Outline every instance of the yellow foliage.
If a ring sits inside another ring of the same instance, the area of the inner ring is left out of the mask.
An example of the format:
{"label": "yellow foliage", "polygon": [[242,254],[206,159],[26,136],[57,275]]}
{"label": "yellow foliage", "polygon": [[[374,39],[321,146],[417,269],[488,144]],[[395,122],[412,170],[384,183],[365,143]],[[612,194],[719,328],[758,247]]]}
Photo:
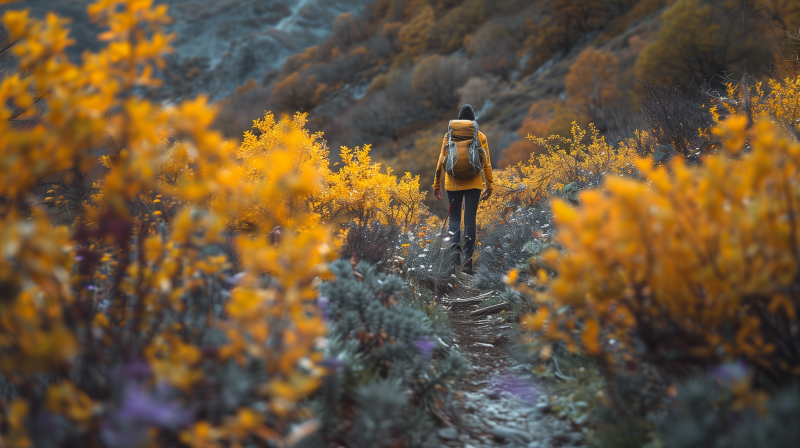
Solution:
{"label": "yellow foliage", "polygon": [[589,183],[594,177],[615,174],[630,173],[635,155],[628,146],[624,145],[616,149],[609,145],[593,124],[589,124],[588,135],[589,141],[585,142],[588,133],[573,123],[571,138],[562,137],[557,135],[546,138],[529,137],[533,142],[542,146],[547,150],[547,154],[536,156],[537,167],[535,171],[533,165],[522,172],[533,174],[536,170],[542,176],[546,177],[552,188],[560,189],[572,182]]}
{"label": "yellow foliage", "polygon": [[571,138],[554,135],[547,138],[528,136],[529,140],[546,149],[546,154],[532,154],[530,160],[526,163],[495,172],[495,182],[492,196],[486,201],[482,201],[482,209],[477,222],[483,228],[506,220],[509,214],[520,207],[526,208],[571,184],[578,188],[595,186],[603,176],[613,174],[631,174],[636,154],[636,147],[633,142],[623,143],[615,150],[591,123],[587,132],[573,122]]}
{"label": "yellow foliage", "polygon": [[418,225],[427,211],[422,201],[426,194],[419,191],[419,176],[412,176],[409,172],[398,180],[389,167],[383,174],[381,164],[372,162],[369,145],[352,149],[343,147],[341,152],[342,166],[336,171],[328,173],[326,177],[326,186],[322,193],[315,199],[314,208],[326,222],[337,220],[353,221],[362,226],[375,222],[392,225],[399,225],[406,228]]}
{"label": "yellow foliage", "polygon": [[[89,16],[107,30],[99,37],[108,44],[97,53],[85,52],[81,64],[71,63],[63,51],[71,43],[66,21],[51,13],[43,21],[30,18],[26,9],[3,14],[18,65],[0,83],[0,241],[0,371],[22,391],[36,391],[37,373],[49,372],[60,378],[44,393],[25,392],[20,400],[0,406],[0,445],[31,446],[26,430],[29,411],[45,407],[91,432],[99,427],[97,420],[110,410],[92,375],[72,375],[75,358],[83,358],[78,365],[143,358],[152,373],[153,383],[167,383],[185,395],[204,385],[204,360],[232,361],[265,371],[262,380],[250,390],[266,403],[266,410],[240,409],[233,415],[211,416],[179,434],[182,441],[191,446],[235,446],[252,437],[277,441],[290,419],[307,415],[298,404],[318,387],[324,369],[316,365],[322,355],[313,348],[326,329],[315,304],[318,282],[328,277],[326,265],[334,255],[326,222],[339,218],[415,227],[425,216],[418,178],[407,173],[400,179],[369,159],[369,147],[342,150],[343,167],[332,173],[328,166],[328,152],[320,134],[306,131],[306,114],[277,120],[269,113],[256,121],[238,148],[210,129],[217,111],[202,97],[165,106],[132,94],[135,89],[157,85],[152,70],[163,65],[173,36],[163,34],[162,27],[169,22],[166,5],[154,6],[152,0],[100,0],[88,7]],[[83,167],[86,162],[101,164],[103,169],[72,228],[55,225],[42,206],[62,201],[57,187],[26,216],[19,208],[43,176]],[[238,274],[227,298],[220,304],[197,298],[228,280],[234,261],[212,249],[223,246],[236,253]],[[12,126],[10,117],[36,117],[33,127]],[[39,99],[45,107],[35,113],[31,106]],[[209,312],[220,305],[225,313]]]}
{"label": "yellow foliage", "polygon": [[745,96],[741,84],[727,84],[727,101],[722,102],[722,111],[716,105],[711,107],[711,111],[718,124],[720,124],[720,111],[729,114],[750,115],[753,120],[763,117],[768,117],[785,126],[788,131],[800,133],[800,77],[789,77],[782,80],[774,79],[769,79],[765,90],[763,83],[759,82],[749,86]]}
{"label": "yellow foliage", "polygon": [[[239,176],[247,182],[250,193],[247,197],[227,197],[225,202],[219,201],[214,205],[221,213],[232,209],[230,200],[239,202],[244,211],[235,226],[256,226],[265,219],[285,227],[300,228],[316,223],[317,219],[313,212],[312,198],[323,186],[319,179],[328,173],[328,152],[320,133],[312,134],[306,129],[307,115],[298,113],[291,119],[287,117],[277,122],[271,113],[266,113],[264,119],[254,120],[253,128],[257,132],[247,131],[238,152],[238,165],[236,170],[230,172],[232,182]],[[279,206],[270,200],[277,199],[281,201]],[[306,221],[298,222],[297,217],[303,217]],[[277,192],[278,196],[269,198]],[[294,194],[285,194],[291,190]]]}
{"label": "yellow foliage", "polygon": [[327,187],[317,203],[320,213],[326,221],[333,220],[341,214],[349,220],[354,220],[360,225],[365,225],[379,218],[380,212],[380,206],[389,202],[390,191],[395,182],[396,177],[391,175],[391,169],[386,173],[381,173],[381,164],[372,162],[369,153],[371,149],[369,145],[352,149],[343,146],[341,151],[342,165],[339,170],[329,174],[326,179]]}
{"label": "yellow foliage", "polygon": [[[157,381],[165,381],[186,392],[199,383],[203,358],[210,356],[264,365],[268,380],[254,386],[275,416],[267,420],[280,427],[299,410],[297,402],[313,390],[323,370],[315,365],[314,340],[325,332],[325,326],[311,301],[316,298],[315,282],[327,276],[325,265],[332,255],[327,228],[317,224],[311,199],[322,194],[326,153],[318,135],[304,131],[305,115],[277,122],[269,116],[254,123],[261,135],[247,134],[239,151],[210,128],[217,110],[202,97],[166,107],[132,94],[134,88],[158,85],[152,70],[161,67],[173,36],[163,34],[162,25],[169,23],[166,5],[154,6],[151,0],[101,0],[88,6],[89,17],[107,30],[99,37],[108,44],[97,53],[86,52],[80,64],[70,62],[63,50],[71,43],[65,21],[50,13],[43,21],[30,18],[27,10],[7,11],[2,19],[13,41],[17,67],[0,82],[0,196],[5,198],[0,213],[0,372],[21,390],[34,392],[38,371],[61,377],[44,397],[25,391],[21,400],[0,407],[3,422],[0,445],[23,446],[30,443],[23,423],[31,409],[46,408],[88,428],[98,428],[94,401],[100,399],[93,375],[70,375],[74,357],[85,357],[80,366],[119,358],[145,358]],[[17,207],[44,175],[77,167],[92,157],[99,152],[106,170],[95,184],[96,193],[74,229],[54,225],[36,205],[28,216]],[[250,232],[232,241],[243,273],[230,295],[224,320],[202,312],[195,295],[220,281],[231,266],[226,256],[203,253],[204,248],[224,242],[224,227],[246,223]],[[277,431],[262,424],[268,419],[241,410],[220,434],[219,443],[239,443],[248,433],[262,438],[276,438]],[[41,97],[45,106],[32,128],[15,127],[9,120],[16,110],[28,115],[35,97]],[[201,332],[220,330],[228,337],[204,353],[199,345]],[[196,426],[197,438],[186,434],[185,440],[197,447],[211,440]],[[276,226],[289,226],[279,236],[271,230]],[[275,280],[268,285],[261,280],[265,273]],[[108,140],[119,142],[118,149],[108,148]]]}
{"label": "yellow foliage", "polygon": [[[645,182],[614,177],[606,178],[603,192],[592,190],[580,194],[580,209],[558,200],[552,204],[558,229],[556,241],[565,249],[562,255],[550,250],[543,259],[558,272],[547,294],[539,296],[543,312],[527,317],[523,325],[547,342],[566,341],[571,348],[578,344],[588,353],[611,362],[611,353],[630,358],[637,352],[636,344],[642,344],[651,360],[668,362],[673,354],[680,354],[682,363],[706,364],[737,357],[745,358],[779,382],[787,381],[798,367],[795,352],[786,350],[776,341],[794,338],[786,322],[795,316],[800,299],[797,293],[798,251],[796,210],[800,207],[800,184],[796,173],[800,172],[800,144],[769,120],[760,120],[750,132],[751,150],[733,161],[725,150],[705,158],[702,166],[689,166],[679,158],[659,168],[646,158],[635,162]],[[736,116],[720,132],[729,144],[740,145],[748,132]],[[572,331],[578,322],[583,328],[579,338]],[[572,311],[557,314],[551,311],[566,306]]]}

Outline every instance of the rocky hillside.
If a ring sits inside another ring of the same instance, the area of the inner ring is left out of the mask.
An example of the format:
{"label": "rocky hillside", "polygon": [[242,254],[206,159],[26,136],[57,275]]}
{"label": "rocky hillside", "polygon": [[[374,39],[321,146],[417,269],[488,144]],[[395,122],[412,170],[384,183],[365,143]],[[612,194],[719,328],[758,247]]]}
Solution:
{"label": "rocky hillside", "polygon": [[368,3],[360,12],[339,17],[326,41],[288,59],[277,75],[271,73],[226,99],[220,126],[232,138],[250,127],[252,118],[269,109],[277,113],[309,112],[311,128],[324,131],[331,148],[373,144],[373,156],[396,169],[421,175],[423,188],[430,184],[446,120],[453,119],[462,103],[470,103],[479,111],[481,130],[488,135],[493,165],[507,168],[543,149],[526,139],[526,135],[570,135],[573,121],[585,129],[591,122],[611,141],[630,136],[634,129],[643,129],[640,107],[647,84],[676,86],[691,99],[700,91],[722,91],[727,82],[740,80],[745,72],[756,79],[784,73],[782,63],[795,57],[788,35],[800,28],[800,4],[792,0],[779,0],[744,4],[730,0],[508,0],[501,2],[482,0],[378,0]]}
{"label": "rocky hillside", "polygon": [[[250,79],[261,81],[265,74],[282,66],[287,57],[320,43],[329,35],[334,21],[339,15],[360,9],[368,0],[157,0],[169,5],[169,13],[174,20],[169,29],[179,37],[173,44],[175,51],[168,59],[168,65],[163,75],[167,83],[159,94],[163,99],[174,99],[205,93],[215,100],[229,95]],[[86,6],[93,0],[25,0],[19,5],[32,9],[34,15],[44,15],[48,11],[56,11],[59,15],[72,18],[72,30],[77,42],[70,52],[70,56],[77,57],[86,49],[96,49],[99,44],[96,40],[97,29],[92,26],[86,15]]]}

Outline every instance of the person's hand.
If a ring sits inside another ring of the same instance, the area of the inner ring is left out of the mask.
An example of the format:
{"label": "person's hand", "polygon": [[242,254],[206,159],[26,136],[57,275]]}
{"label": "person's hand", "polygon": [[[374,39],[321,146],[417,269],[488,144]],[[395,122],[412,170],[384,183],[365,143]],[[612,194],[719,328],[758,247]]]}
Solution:
{"label": "person's hand", "polygon": [[442,193],[441,188],[434,188],[434,195],[437,200],[441,200],[442,196]]}
{"label": "person's hand", "polygon": [[491,188],[486,188],[482,193],[480,197],[481,202],[482,201],[486,200],[490,197],[492,192]]}

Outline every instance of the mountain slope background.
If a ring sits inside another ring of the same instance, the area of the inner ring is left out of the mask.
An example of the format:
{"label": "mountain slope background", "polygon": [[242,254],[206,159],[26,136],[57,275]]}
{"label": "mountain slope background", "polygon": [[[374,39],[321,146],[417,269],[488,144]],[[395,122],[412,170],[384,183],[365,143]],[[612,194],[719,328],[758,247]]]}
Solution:
{"label": "mountain slope background", "polygon": [[[724,91],[726,82],[738,82],[746,71],[753,79],[786,74],[797,55],[789,37],[800,29],[800,4],[790,0],[747,1],[715,0],[541,0],[377,0],[336,19],[331,35],[323,42],[289,58],[278,73],[270,72],[246,85],[226,100],[220,126],[232,137],[249,128],[249,120],[266,110],[288,114],[298,111],[310,113],[310,128],[323,131],[331,148],[372,144],[374,157],[399,172],[419,173],[423,187],[430,185],[447,120],[455,118],[461,103],[471,103],[479,113],[479,123],[489,139],[493,165],[508,168],[542,150],[524,137],[528,136],[569,135],[573,121],[584,127],[593,122],[611,142],[630,136],[634,129],[646,129],[639,112],[644,82],[683,87],[681,91]],[[435,211],[442,212],[445,206],[429,196],[427,203]]]}
{"label": "mountain slope background", "polygon": [[[250,79],[261,79],[268,71],[280,69],[288,57],[324,41],[330,34],[334,21],[342,14],[361,9],[369,0],[156,0],[155,4],[168,4],[173,23],[167,29],[178,36],[172,44],[175,52],[167,57],[167,66],[161,75],[165,82],[163,88],[154,93],[159,98],[172,101],[205,93],[212,101],[224,98],[235,92],[237,86],[245,84]],[[68,50],[71,57],[78,58],[85,49],[96,50],[103,44],[95,39],[99,30],[87,19],[86,6],[94,0],[25,0],[19,3],[13,4],[9,8],[30,8],[33,15],[41,17],[51,10],[72,20],[72,31],[77,43]]]}

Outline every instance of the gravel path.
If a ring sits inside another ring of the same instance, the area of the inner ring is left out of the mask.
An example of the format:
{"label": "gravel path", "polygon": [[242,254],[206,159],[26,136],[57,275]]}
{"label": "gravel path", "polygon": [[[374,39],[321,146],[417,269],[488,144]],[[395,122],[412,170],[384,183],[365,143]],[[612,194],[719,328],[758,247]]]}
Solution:
{"label": "gravel path", "polygon": [[[461,398],[449,403],[447,412],[452,425],[439,430],[438,436],[443,446],[473,448],[505,446],[534,448],[582,446],[586,443],[580,428],[568,421],[557,418],[549,411],[549,384],[530,375],[524,366],[516,364],[507,354],[507,348],[511,343],[508,336],[510,326],[496,325],[490,317],[471,318],[467,315],[479,307],[477,303],[470,304],[460,303],[446,296],[438,300],[448,311],[455,342],[459,351],[467,357],[471,367],[462,384]],[[458,295],[462,299],[476,296],[478,293],[466,294],[462,289]]]}

